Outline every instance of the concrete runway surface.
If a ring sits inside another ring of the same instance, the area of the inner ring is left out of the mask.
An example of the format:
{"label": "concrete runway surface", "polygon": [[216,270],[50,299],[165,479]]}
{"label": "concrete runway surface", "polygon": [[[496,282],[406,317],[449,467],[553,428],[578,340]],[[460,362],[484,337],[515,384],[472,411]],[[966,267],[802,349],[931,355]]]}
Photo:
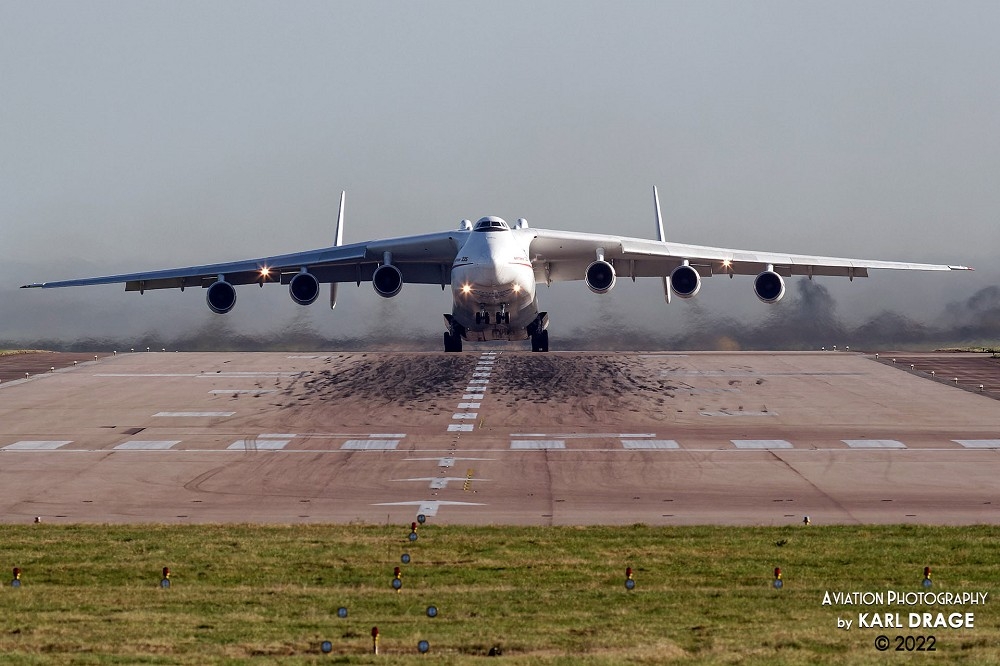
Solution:
{"label": "concrete runway surface", "polygon": [[[0,383],[0,522],[145,522],[190,523],[409,522],[422,513],[435,522],[452,524],[784,524],[879,523],[1000,524],[1000,400],[932,378],[922,367],[955,367],[956,355],[910,354],[896,364],[853,353],[533,353],[486,350],[462,353],[131,353],[101,358],[40,354],[0,359],[18,368]],[[1000,387],[1000,363],[986,356],[964,355],[962,363],[975,359],[975,382]]]}

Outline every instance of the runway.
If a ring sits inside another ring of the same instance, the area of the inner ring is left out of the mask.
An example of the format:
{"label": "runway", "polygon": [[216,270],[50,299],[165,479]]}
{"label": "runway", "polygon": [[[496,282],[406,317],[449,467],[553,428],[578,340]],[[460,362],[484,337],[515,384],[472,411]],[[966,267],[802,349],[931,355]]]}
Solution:
{"label": "runway", "polygon": [[[917,368],[920,363],[948,363],[948,357],[909,354],[905,364],[843,352],[787,353],[548,353],[472,351],[461,354],[391,352],[311,354],[138,352],[88,359],[37,355],[37,371],[24,380],[25,357],[0,361],[19,364],[0,384],[0,522],[44,522],[286,523],[411,522],[419,513],[442,524],[746,524],[837,523],[1000,524],[1000,402],[978,391],[962,390]],[[976,382],[999,386],[1000,364],[984,356],[977,357]]]}

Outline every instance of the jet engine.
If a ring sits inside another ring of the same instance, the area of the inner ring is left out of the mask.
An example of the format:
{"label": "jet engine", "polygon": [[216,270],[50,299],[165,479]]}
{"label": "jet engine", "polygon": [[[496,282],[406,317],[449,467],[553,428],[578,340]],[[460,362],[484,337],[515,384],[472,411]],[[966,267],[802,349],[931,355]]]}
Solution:
{"label": "jet engine", "polygon": [[700,290],[701,284],[700,276],[697,270],[689,265],[685,264],[675,268],[671,273],[669,277],[670,286],[674,294],[685,299],[691,298],[697,295]]}
{"label": "jet engine", "polygon": [[609,262],[602,260],[598,260],[593,262],[587,267],[585,275],[586,284],[591,291],[598,294],[606,293],[612,289],[616,282],[616,274],[614,268]]}
{"label": "jet engine", "polygon": [[372,283],[375,290],[381,297],[390,298],[396,296],[401,290],[403,279],[401,272],[396,266],[389,264],[384,264],[375,270],[372,276]]}
{"label": "jet engine", "polygon": [[292,300],[301,305],[309,305],[316,301],[319,295],[319,282],[315,276],[308,272],[301,272],[292,277],[289,283],[289,293]]}
{"label": "jet engine", "polygon": [[233,285],[223,280],[218,280],[207,288],[206,300],[209,307],[212,311],[218,314],[225,314],[232,310],[235,304],[237,295]]}
{"label": "jet engine", "polygon": [[773,271],[767,270],[757,275],[754,281],[754,291],[759,300],[766,303],[776,303],[785,295],[785,285],[780,275]]}

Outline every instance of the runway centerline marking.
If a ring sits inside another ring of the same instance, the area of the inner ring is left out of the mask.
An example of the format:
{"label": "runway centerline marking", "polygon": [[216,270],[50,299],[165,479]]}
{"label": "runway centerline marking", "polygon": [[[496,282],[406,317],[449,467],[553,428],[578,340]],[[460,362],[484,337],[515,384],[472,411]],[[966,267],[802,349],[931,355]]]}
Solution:
{"label": "runway centerline marking", "polygon": [[461,402],[457,404],[459,409],[478,409],[482,406],[480,402]]}
{"label": "runway centerline marking", "polygon": [[478,413],[472,412],[463,412],[461,413],[455,413],[452,415],[452,419],[457,420],[472,420],[477,419]]}
{"label": "runway centerline marking", "polygon": [[447,432],[473,432],[475,427],[474,424],[449,424],[447,428]]}

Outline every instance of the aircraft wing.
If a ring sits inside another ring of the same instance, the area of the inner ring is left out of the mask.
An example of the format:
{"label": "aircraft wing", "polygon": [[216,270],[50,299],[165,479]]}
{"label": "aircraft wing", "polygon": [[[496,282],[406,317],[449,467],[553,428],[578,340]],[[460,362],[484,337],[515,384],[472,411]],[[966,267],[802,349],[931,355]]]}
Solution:
{"label": "aircraft wing", "polygon": [[357,282],[370,281],[375,270],[389,256],[391,263],[401,270],[404,283],[449,284],[451,267],[460,246],[468,232],[454,231],[410,236],[344,245],[262,258],[162,270],[28,284],[21,288],[47,288],[124,283],[126,291],[210,286],[221,277],[231,285],[279,282],[285,285],[304,268],[313,274],[319,282]]}
{"label": "aircraft wing", "polygon": [[830,257],[700,246],[618,236],[539,229],[531,229],[530,255],[538,281],[584,280],[587,266],[597,258],[598,249],[602,249],[605,259],[613,263],[620,277],[667,277],[677,267],[687,262],[704,277],[720,274],[756,275],[770,268],[781,276],[819,276],[866,277],[871,269],[940,271],[972,269],[960,266]]}

